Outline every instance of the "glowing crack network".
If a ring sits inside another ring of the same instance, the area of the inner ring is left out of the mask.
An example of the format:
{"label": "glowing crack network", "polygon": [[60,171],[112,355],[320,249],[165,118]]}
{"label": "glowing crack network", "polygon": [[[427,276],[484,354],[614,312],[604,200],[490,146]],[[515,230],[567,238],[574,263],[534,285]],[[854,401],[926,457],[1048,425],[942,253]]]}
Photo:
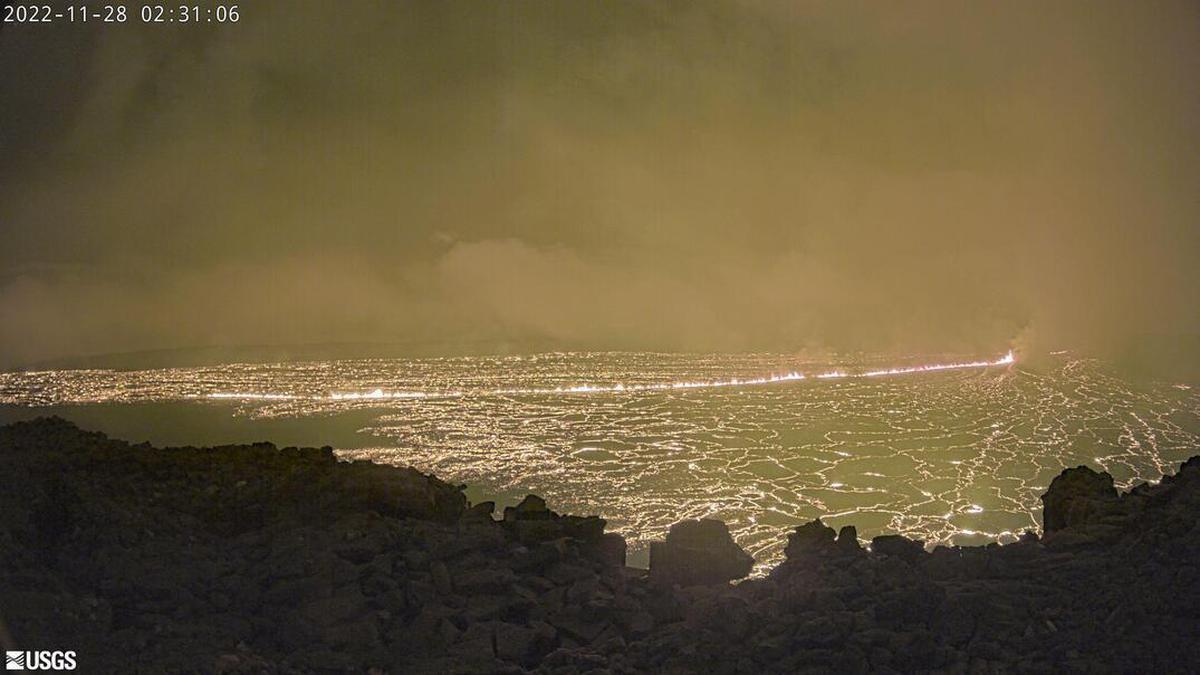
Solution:
{"label": "glowing crack network", "polygon": [[1011,353],[990,361],[948,357],[898,360],[870,355],[820,361],[782,354],[681,354],[577,352],[517,356],[342,360],[126,371],[85,370],[0,373],[0,404],[23,407],[156,405],[155,416],[199,407],[240,420],[249,441],[272,436],[252,426],[318,420],[320,430],[347,427],[340,457],[414,466],[474,489],[473,498],[515,500],[530,492],[544,496],[560,512],[601,515],[630,541],[635,560],[648,541],[682,518],[713,517],[727,521],[736,539],[766,565],[780,559],[786,530],[819,516],[833,528],[852,523],[864,538],[894,531],[938,543],[1008,541],[1040,525],[1040,494],[1063,468],[1084,464],[1111,472],[1120,487],[1161,477],[1200,446],[1200,389],[1183,382],[1131,383],[1100,362],[1061,352],[1020,367]]}

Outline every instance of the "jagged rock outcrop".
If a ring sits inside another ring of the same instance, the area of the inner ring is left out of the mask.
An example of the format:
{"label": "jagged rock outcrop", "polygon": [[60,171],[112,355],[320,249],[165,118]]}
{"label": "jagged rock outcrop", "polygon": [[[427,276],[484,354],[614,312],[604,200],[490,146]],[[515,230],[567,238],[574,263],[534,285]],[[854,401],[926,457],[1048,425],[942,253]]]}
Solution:
{"label": "jagged rock outcrop", "polygon": [[863,551],[857,537],[857,529],[853,526],[844,526],[835,534],[834,530],[826,525],[819,518],[796,528],[789,534],[785,551],[785,556],[788,561],[801,561],[807,556],[838,555],[843,556],[861,554]]}
{"label": "jagged rock outcrop", "polygon": [[671,526],[664,541],[650,543],[650,580],[656,584],[685,586],[723,584],[735,579],[739,579],[749,574],[754,564],[753,558],[734,542],[725,523],[711,519],[684,520]]}
{"label": "jagged rock outcrop", "polygon": [[1051,533],[1065,528],[1084,524],[1097,518],[1119,499],[1111,475],[1106,472],[1098,473],[1085,466],[1079,466],[1064,471],[1053,480],[1048,490],[1041,498],[1043,505],[1043,528],[1046,533]]}
{"label": "jagged rock outcrop", "polygon": [[460,488],[410,470],[337,462],[329,450],[277,449],[267,444],[158,450],[107,439],[57,419],[0,427],[0,457],[7,481],[0,495],[0,611],[19,647],[76,649],[80,672],[337,673],[820,672],[1200,672],[1200,654],[1193,647],[1200,623],[1200,457],[1190,459],[1174,474],[1115,497],[1103,479],[1072,469],[1051,487],[1047,508],[1064,506],[1062,527],[1003,546],[925,548],[903,537],[877,537],[865,551],[851,526],[835,534],[818,520],[790,532],[786,560],[765,576],[728,584],[751,564],[719,521],[691,521],[673,528],[653,559],[655,582],[643,571],[624,567],[601,521],[557,515],[533,495],[495,521],[492,503],[467,507]]}
{"label": "jagged rock outcrop", "polygon": [[536,495],[528,495],[514,507],[505,507],[503,524],[517,540],[527,545],[533,545],[565,539],[574,539],[597,557],[617,566],[624,566],[626,559],[626,542],[619,534],[603,532],[607,521],[596,516],[583,517],[557,514],[548,508],[544,499]]}
{"label": "jagged rock outcrop", "polygon": [[900,535],[882,535],[873,538],[871,542],[871,551],[877,554],[895,557],[913,563],[920,559],[925,553],[924,544],[920,541],[909,539]]}
{"label": "jagged rock outcrop", "polygon": [[[494,521],[492,503],[469,508],[461,488],[409,469],[335,460],[331,449],[277,448],[271,444],[162,450],[115,441],[55,418],[0,428],[0,459],[13,483],[0,493],[0,610],[21,646],[61,645],[79,652],[82,672],[363,672],[372,667],[393,672],[516,672],[562,646],[617,633],[616,626],[641,620],[625,592],[624,539],[604,532],[604,520],[555,515],[531,498],[514,524]],[[533,537],[519,525],[539,518],[554,531]]]}
{"label": "jagged rock outcrop", "polygon": [[796,528],[788,537],[788,542],[785,551],[786,558],[790,560],[799,558],[806,555],[820,554],[838,550],[836,542],[837,536],[834,530],[823,524],[819,518]]}
{"label": "jagged rock outcrop", "polygon": [[848,525],[842,527],[839,531],[835,542],[839,550],[845,553],[855,553],[861,551],[861,546],[858,540],[856,526]]}

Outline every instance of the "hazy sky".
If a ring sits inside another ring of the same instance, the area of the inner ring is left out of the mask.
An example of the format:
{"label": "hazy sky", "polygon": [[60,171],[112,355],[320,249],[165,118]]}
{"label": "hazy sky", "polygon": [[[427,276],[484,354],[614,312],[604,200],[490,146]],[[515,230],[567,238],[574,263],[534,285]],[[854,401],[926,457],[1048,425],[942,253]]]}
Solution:
{"label": "hazy sky", "polygon": [[236,26],[2,26],[0,30],[0,366],[66,355],[188,346],[341,341],[556,340],[568,346],[673,349],[892,349],[999,353],[1008,347],[1113,349],[1144,333],[1195,334],[1200,328],[1200,86],[1200,4],[1193,2],[515,2],[245,2]]}

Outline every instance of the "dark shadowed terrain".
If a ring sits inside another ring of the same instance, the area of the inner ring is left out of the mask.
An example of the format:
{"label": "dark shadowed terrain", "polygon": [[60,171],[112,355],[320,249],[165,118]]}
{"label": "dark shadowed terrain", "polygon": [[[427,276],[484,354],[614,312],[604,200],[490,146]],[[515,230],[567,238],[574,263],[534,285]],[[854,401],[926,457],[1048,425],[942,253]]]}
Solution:
{"label": "dark shadowed terrain", "polygon": [[560,516],[532,495],[495,521],[490,503],[469,506],[460,488],[408,469],[336,460],[329,449],[278,448],[269,445],[158,449],[116,441],[55,418],[0,427],[0,457],[9,479],[0,499],[0,608],[21,649],[75,649],[83,672],[337,673],[342,672],[1040,672],[1189,672],[1200,667],[1194,642],[1200,627],[1200,459],[1192,458],[1175,475],[1118,496],[1109,476],[1082,468],[1063,471],[1044,496],[1046,533],[1004,546],[925,549],[899,536],[878,536],[865,551],[849,526],[838,535],[815,520],[790,534],[786,560],[767,575],[729,585],[751,567],[719,521],[686,521],[652,547],[650,572],[624,567],[624,542],[596,518]]}

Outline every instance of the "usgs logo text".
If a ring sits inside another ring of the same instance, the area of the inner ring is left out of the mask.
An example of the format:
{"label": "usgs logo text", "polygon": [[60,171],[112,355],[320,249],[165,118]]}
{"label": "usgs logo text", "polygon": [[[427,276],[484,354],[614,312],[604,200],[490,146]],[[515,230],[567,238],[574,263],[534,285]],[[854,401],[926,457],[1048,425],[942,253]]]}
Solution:
{"label": "usgs logo text", "polygon": [[6,669],[12,671],[51,671],[74,670],[77,664],[75,651],[6,651]]}

